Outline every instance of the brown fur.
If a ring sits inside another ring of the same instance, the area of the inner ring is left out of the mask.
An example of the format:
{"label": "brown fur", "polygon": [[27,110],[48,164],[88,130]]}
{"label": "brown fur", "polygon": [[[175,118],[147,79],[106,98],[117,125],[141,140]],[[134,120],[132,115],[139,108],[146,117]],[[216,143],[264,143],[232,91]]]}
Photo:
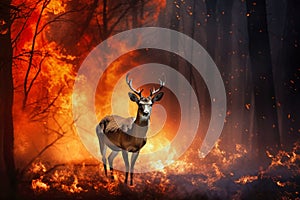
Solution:
{"label": "brown fur", "polygon": [[[133,136],[132,133],[135,118],[131,117],[127,118],[125,118],[115,115],[110,115],[105,117],[104,117],[99,124],[102,128],[103,132],[109,140],[111,144],[112,145],[108,145],[113,148],[113,145],[129,152],[135,152],[141,149],[146,143],[147,138],[142,138]],[[144,129],[147,127],[140,127],[138,128]]]}
{"label": "brown fur", "polygon": [[104,117],[99,124],[103,128],[103,132],[107,134],[110,133],[112,133],[118,131],[122,131],[127,133],[128,131],[132,129],[132,126],[135,118],[134,117],[124,118],[117,115],[109,115],[105,117]]}

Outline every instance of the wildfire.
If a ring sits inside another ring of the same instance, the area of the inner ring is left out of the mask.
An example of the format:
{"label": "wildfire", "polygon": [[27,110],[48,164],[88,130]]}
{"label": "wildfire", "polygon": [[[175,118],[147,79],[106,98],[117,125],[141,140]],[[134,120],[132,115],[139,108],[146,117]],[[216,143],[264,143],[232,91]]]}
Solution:
{"label": "wildfire", "polygon": [[[198,148],[191,148],[177,160],[178,152],[169,148],[164,152],[167,156],[166,163],[159,159],[150,165],[157,171],[135,175],[135,184],[132,188],[124,185],[124,173],[116,171],[113,181],[105,177],[101,163],[93,157],[86,150],[75,131],[71,105],[73,85],[80,64],[91,49],[110,35],[104,35],[100,40],[101,31],[112,29],[110,34],[136,26],[130,23],[137,13],[123,13],[124,20],[117,15],[124,12],[110,12],[107,20],[113,20],[103,23],[103,5],[98,5],[89,22],[81,20],[87,18],[91,4],[81,6],[79,10],[68,10],[74,7],[76,2],[55,0],[35,2],[15,0],[11,3],[23,9],[11,28],[14,48],[14,64],[13,73],[15,89],[14,118],[16,163],[17,167],[29,166],[23,178],[29,180],[32,190],[39,194],[47,194],[51,190],[70,195],[93,193],[97,195],[118,197],[127,194],[134,195],[138,198],[144,197],[141,193],[155,193],[160,199],[169,195],[174,198],[178,198],[196,191],[222,192],[227,194],[226,198],[231,197],[227,192],[224,184],[230,183],[234,190],[241,191],[242,186],[252,183],[257,183],[266,178],[279,188],[299,188],[294,177],[299,176],[299,144],[297,143],[291,152],[281,151],[276,155],[266,152],[271,161],[270,166],[258,172],[239,174],[235,172],[241,168],[239,163],[248,153],[247,149],[241,144],[236,144],[233,154],[220,148],[220,140],[215,147],[206,158],[197,154]],[[122,83],[118,91],[114,91],[115,85],[126,72],[136,66],[144,63],[140,60],[132,60],[139,57],[139,52],[129,52],[126,56],[119,58],[108,67],[99,81],[94,105],[98,119],[112,113],[111,101],[114,93],[123,93],[127,96],[117,101],[116,110],[128,102],[126,82]],[[173,116],[174,120],[166,119],[165,125],[159,133],[149,139],[141,154],[145,154],[157,151],[165,147],[169,147],[178,127],[177,123],[180,117],[179,113],[178,116]],[[138,19],[138,23],[151,25],[157,21],[159,15],[166,6],[166,0],[157,1],[142,1],[143,11],[139,14],[144,16]],[[126,44],[116,42],[111,45],[118,49],[127,50]],[[135,115],[136,108],[134,104],[130,104],[126,114]],[[131,1],[124,1],[119,5],[115,0],[108,8],[117,8]],[[167,102],[163,106],[167,112],[172,107],[179,108],[178,104],[171,105]],[[100,151],[96,141],[90,141],[89,145],[94,146],[95,152]],[[85,26],[81,29],[74,25],[74,21],[79,24],[86,22]],[[163,121],[163,116],[154,115],[158,122]],[[251,111],[252,105],[246,104],[246,109]],[[151,130],[156,130],[156,122]],[[103,55],[104,58],[114,55]],[[151,87],[146,84],[145,90]],[[126,7],[127,12],[132,9]],[[109,22],[108,27],[103,27]],[[152,199],[157,197],[147,196]],[[114,29],[117,25],[118,30]]]}
{"label": "wildfire", "polygon": [[[71,105],[73,85],[78,67],[89,51],[100,42],[99,38],[93,41],[94,32],[94,27],[104,25],[102,20],[108,20],[110,24],[118,25],[119,31],[128,28],[128,21],[132,16],[128,1],[121,4],[114,2],[107,2],[107,14],[109,18],[103,19],[103,2],[93,5],[89,3],[56,0],[45,0],[35,2],[14,0],[12,4],[21,9],[20,15],[14,22],[12,26],[12,37],[14,41],[14,67],[15,101],[14,109],[15,131],[15,143],[20,145],[15,145],[17,165],[26,165],[26,158],[38,159],[43,155],[53,162],[65,162],[81,160],[88,157],[92,159],[85,149],[75,131]],[[129,69],[140,64],[140,62],[131,61],[131,57],[135,57],[139,54],[131,51],[127,56],[111,64],[102,78],[103,83],[99,83],[101,92],[97,92],[100,96],[100,100],[96,102],[97,115],[101,116],[111,114],[110,101],[114,85],[123,74]],[[66,37],[69,42],[65,44],[65,40],[60,41],[65,33],[57,31],[69,28],[68,32],[76,33],[69,24],[75,16],[76,23],[82,23],[76,15],[86,15],[93,6],[97,6],[94,12],[95,17],[89,22],[90,26],[77,41],[69,41],[74,35]],[[155,23],[161,11],[167,5],[165,0],[152,2],[140,2],[137,6],[142,6],[142,12],[138,17],[138,23]],[[149,149],[144,149],[145,153],[159,149],[164,145],[168,145],[170,137],[153,137],[149,142]],[[126,44],[116,42],[112,44],[116,50],[120,49],[127,50]],[[131,105],[130,114],[135,115],[135,108]],[[124,9],[123,19],[118,16]],[[82,38],[93,43],[85,43]],[[74,43],[78,51],[74,52]],[[114,55],[102,55],[108,57]],[[109,34],[118,33],[113,31]],[[100,87],[104,84],[106,88]]]}

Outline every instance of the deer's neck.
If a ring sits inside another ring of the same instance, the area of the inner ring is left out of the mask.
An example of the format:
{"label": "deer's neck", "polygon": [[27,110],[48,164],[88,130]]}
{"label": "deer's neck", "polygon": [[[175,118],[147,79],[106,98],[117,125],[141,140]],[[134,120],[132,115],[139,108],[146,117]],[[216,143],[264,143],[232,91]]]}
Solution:
{"label": "deer's neck", "polygon": [[136,118],[133,124],[132,131],[132,135],[136,137],[142,138],[146,138],[146,135],[148,130],[149,122],[149,118],[145,118],[140,116],[139,113],[138,113]]}

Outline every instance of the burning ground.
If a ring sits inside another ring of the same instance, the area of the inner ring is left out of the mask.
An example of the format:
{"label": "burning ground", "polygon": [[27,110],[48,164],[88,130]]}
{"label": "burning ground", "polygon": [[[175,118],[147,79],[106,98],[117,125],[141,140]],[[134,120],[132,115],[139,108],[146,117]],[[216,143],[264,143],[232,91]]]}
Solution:
{"label": "burning ground", "polygon": [[198,158],[190,160],[187,156],[165,168],[158,171],[139,174],[135,174],[134,181],[134,186],[129,186],[123,183],[124,179],[124,173],[119,171],[115,173],[115,181],[111,181],[109,178],[105,177],[102,165],[96,162],[91,162],[76,164],[50,166],[52,165],[42,162],[34,163],[26,175],[27,179],[20,184],[20,195],[25,199],[52,199],[56,198],[71,199],[172,199],[287,199],[294,199],[299,197],[300,161],[299,151],[300,147],[298,142],[290,152],[281,151],[276,155],[272,155],[267,152],[269,165],[263,166],[259,166],[251,161],[248,157],[246,150],[240,145],[236,145],[236,149],[234,153],[227,153],[218,147],[214,148],[206,158],[202,159]]}

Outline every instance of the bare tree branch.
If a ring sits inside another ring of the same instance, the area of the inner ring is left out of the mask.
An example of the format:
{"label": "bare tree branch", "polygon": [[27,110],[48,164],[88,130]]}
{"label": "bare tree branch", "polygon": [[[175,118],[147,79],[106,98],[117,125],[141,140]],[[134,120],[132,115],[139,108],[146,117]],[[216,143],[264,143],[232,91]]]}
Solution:
{"label": "bare tree branch", "polygon": [[54,19],[50,20],[43,25],[37,33],[38,34],[40,34],[46,27],[55,22],[69,22],[74,23],[73,21],[64,19],[63,17],[69,14],[79,12],[83,10],[84,9],[86,8],[84,7],[82,8],[73,10],[65,12],[61,14],[56,16]]}
{"label": "bare tree branch", "polygon": [[54,104],[57,100],[62,92],[64,88],[64,86],[62,86],[59,90],[56,96],[46,107],[47,108],[45,108],[41,111],[31,116],[30,119],[36,121],[36,119],[33,119],[36,117],[47,112]]}
{"label": "bare tree branch", "polygon": [[27,101],[29,93],[31,89],[32,88],[27,88],[27,84],[31,68],[32,68],[32,64],[34,55],[34,51],[35,47],[36,39],[38,35],[38,30],[42,17],[43,13],[47,6],[50,2],[50,0],[45,0],[43,3],[41,11],[39,15],[35,29],[35,32],[33,38],[30,54],[29,62],[25,77],[24,82],[24,94],[23,105],[23,109],[25,108]]}
{"label": "bare tree branch", "polygon": [[35,156],[29,161],[21,171],[21,176],[23,176],[26,170],[33,164],[36,159],[40,157],[43,153],[51,147],[58,141],[62,138],[63,138],[63,135],[59,135],[57,138],[47,145]]}
{"label": "bare tree branch", "polygon": [[[25,22],[22,23],[22,26],[18,33],[16,35],[14,39],[13,37],[12,44],[15,45],[16,43],[16,42],[19,38],[27,25],[28,21],[30,18],[32,14],[37,7],[40,2],[39,0],[32,9],[31,7],[28,12],[21,17],[19,18],[25,18]],[[26,10],[26,9],[22,7],[25,7],[25,3],[24,5],[18,5],[20,6],[17,6],[21,8],[19,12],[19,14],[22,10]],[[16,18],[15,16],[15,18],[14,21]]]}
{"label": "bare tree branch", "polygon": [[125,8],[125,11],[120,15],[116,21],[111,27],[108,32],[108,35],[112,34],[112,33],[115,28],[119,23],[122,19],[123,18],[124,18],[127,13],[130,9],[130,5],[126,10]]}
{"label": "bare tree branch", "polygon": [[[56,123],[58,127],[58,130],[53,129],[48,127],[49,126],[45,126],[45,130],[46,129],[53,132],[57,134],[57,138],[55,139],[50,143],[44,147],[43,148],[43,149],[29,161],[21,171],[20,173],[21,177],[23,177],[26,171],[36,160],[40,157],[50,148],[61,139],[65,136],[66,132],[67,131],[64,131],[61,124],[53,117],[53,118]],[[70,125],[72,126],[74,122],[73,121]]]}

